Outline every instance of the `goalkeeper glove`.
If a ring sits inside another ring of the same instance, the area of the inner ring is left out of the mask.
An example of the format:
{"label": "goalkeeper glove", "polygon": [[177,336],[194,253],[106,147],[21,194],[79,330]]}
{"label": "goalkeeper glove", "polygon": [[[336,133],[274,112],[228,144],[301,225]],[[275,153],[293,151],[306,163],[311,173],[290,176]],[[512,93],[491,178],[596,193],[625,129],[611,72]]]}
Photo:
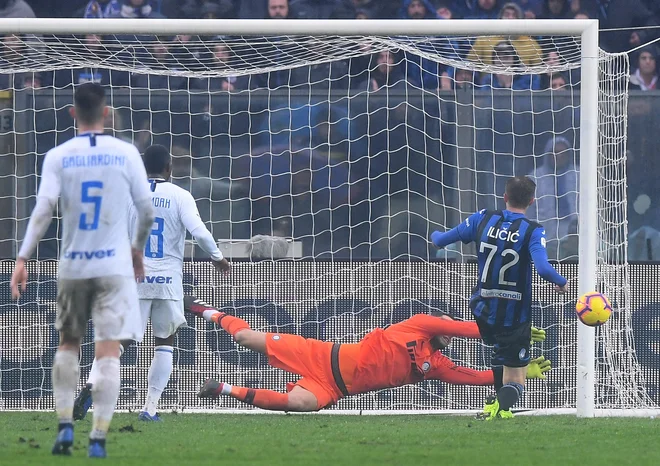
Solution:
{"label": "goalkeeper glove", "polygon": [[545,330],[536,328],[537,327],[532,327],[531,330],[531,343],[540,342],[545,341],[546,337],[546,333]]}
{"label": "goalkeeper glove", "polygon": [[551,370],[551,360],[546,360],[544,356],[541,357],[531,360],[527,368],[527,373],[526,377],[529,379],[542,379],[544,380],[548,377],[544,374]]}

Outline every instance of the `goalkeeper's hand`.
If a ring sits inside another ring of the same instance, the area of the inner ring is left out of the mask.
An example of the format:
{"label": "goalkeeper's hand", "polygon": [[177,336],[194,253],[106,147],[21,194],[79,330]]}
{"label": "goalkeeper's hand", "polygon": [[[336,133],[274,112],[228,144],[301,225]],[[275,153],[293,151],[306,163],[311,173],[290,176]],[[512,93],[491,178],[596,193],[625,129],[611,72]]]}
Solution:
{"label": "goalkeeper's hand", "polygon": [[547,377],[545,373],[551,370],[551,360],[546,360],[544,356],[531,360],[527,368],[526,379],[541,379],[545,380]]}
{"label": "goalkeeper's hand", "polygon": [[536,328],[537,327],[532,327],[531,330],[531,343],[540,342],[545,341],[546,337],[546,333],[545,330]]}

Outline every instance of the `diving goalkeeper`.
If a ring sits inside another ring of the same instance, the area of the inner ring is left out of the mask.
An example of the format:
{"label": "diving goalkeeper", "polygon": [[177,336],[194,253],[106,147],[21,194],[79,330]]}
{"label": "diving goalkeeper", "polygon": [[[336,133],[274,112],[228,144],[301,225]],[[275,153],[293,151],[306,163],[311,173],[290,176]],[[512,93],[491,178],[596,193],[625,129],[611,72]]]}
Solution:
{"label": "diving goalkeeper", "polygon": [[[219,326],[230,334],[237,344],[267,356],[271,366],[302,376],[297,382],[287,384],[287,393],[235,386],[209,379],[205,381],[198,394],[202,398],[215,398],[221,395],[227,395],[251,405],[267,410],[304,412],[315,411],[334,405],[341,398],[380,389],[397,387],[426,380],[439,380],[450,384],[473,385],[494,385],[494,370],[481,371],[458,366],[440,352],[451,343],[452,337],[481,338],[475,322],[456,321],[446,315],[435,316],[420,314],[383,329],[374,329],[357,344],[342,344],[309,339],[296,335],[253,331],[244,320],[221,311],[191,296],[184,296],[185,310]],[[530,362],[526,377],[546,379],[544,373],[550,370],[551,363],[542,357]],[[534,341],[545,340],[545,331],[533,329]]]}

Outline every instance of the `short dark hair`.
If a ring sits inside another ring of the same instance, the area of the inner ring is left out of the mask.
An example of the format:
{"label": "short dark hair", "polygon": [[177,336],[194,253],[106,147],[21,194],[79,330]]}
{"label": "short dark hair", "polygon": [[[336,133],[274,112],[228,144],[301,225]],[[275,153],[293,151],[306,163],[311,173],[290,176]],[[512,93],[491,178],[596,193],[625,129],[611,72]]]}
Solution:
{"label": "short dark hair", "polygon": [[156,144],[147,148],[142,158],[147,174],[160,174],[164,172],[171,163],[171,156],[169,151],[166,147]]}
{"label": "short dark hair", "polygon": [[505,191],[508,197],[508,202],[511,207],[524,209],[528,207],[533,199],[535,194],[536,183],[526,176],[517,176],[509,179],[506,184]]}
{"label": "short dark hair", "polygon": [[88,82],[81,85],[76,88],[74,96],[74,104],[76,112],[76,119],[85,124],[93,124],[103,120],[103,113],[105,105],[105,90],[100,84]]}

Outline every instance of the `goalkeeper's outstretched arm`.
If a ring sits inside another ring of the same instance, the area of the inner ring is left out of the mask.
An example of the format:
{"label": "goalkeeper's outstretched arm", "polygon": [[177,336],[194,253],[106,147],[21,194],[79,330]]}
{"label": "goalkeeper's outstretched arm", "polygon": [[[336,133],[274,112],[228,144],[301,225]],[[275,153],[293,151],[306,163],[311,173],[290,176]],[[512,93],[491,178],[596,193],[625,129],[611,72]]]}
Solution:
{"label": "goalkeeper's outstretched arm", "polygon": [[[449,384],[460,385],[485,386],[494,385],[494,370],[486,370],[482,371],[456,365],[453,361],[439,352],[433,354],[432,368],[425,376],[425,380],[439,380]],[[527,379],[546,379],[545,373],[551,370],[551,362],[542,356],[531,361],[527,368]]]}

